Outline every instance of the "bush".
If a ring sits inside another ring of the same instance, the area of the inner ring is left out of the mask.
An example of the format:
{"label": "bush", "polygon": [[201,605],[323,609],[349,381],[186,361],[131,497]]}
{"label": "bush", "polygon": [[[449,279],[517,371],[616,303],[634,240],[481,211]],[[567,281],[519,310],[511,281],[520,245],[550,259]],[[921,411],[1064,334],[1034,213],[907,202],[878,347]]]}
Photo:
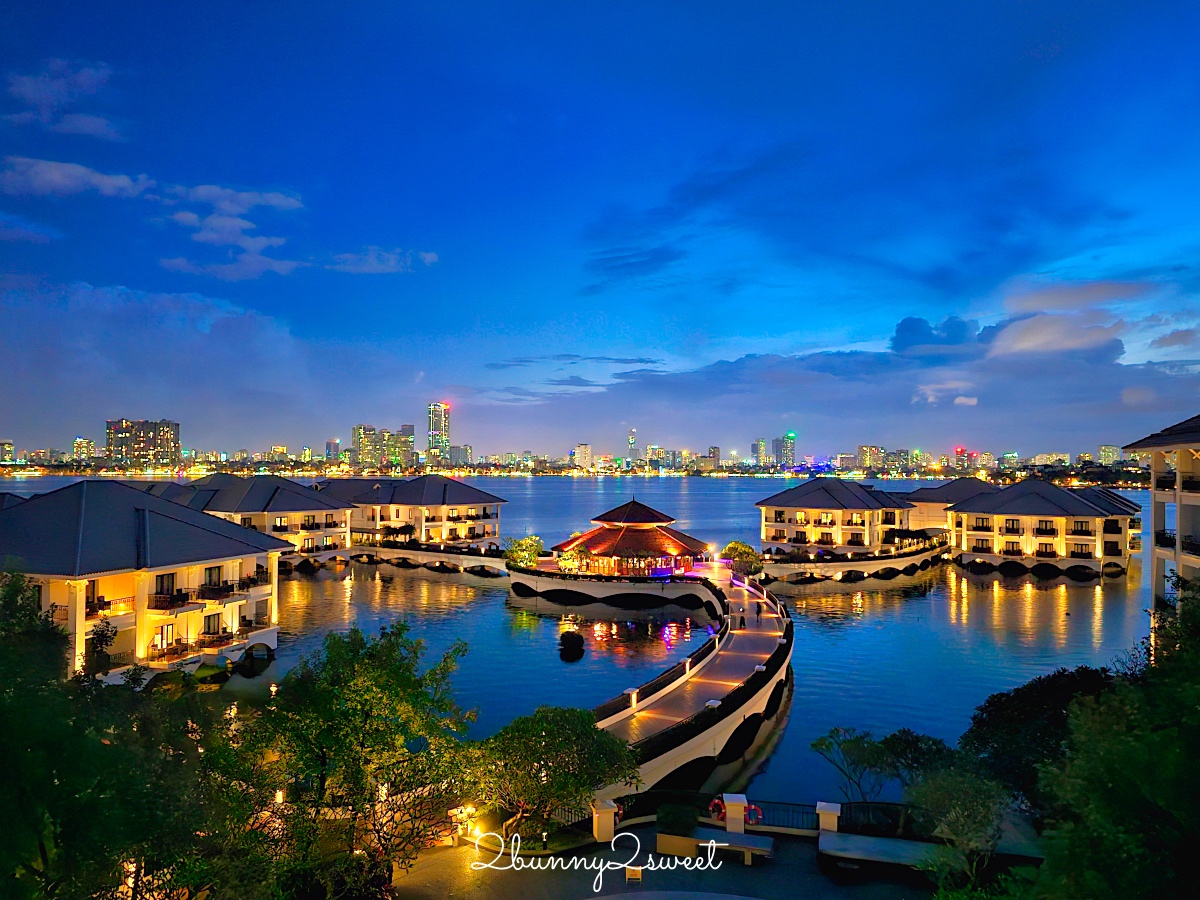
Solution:
{"label": "bush", "polygon": [[693,806],[674,804],[665,804],[659,808],[657,815],[657,828],[660,833],[686,837],[692,836],[696,827],[699,814],[697,809]]}
{"label": "bush", "polygon": [[733,571],[742,575],[752,575],[762,571],[762,564],[759,552],[746,543],[738,541],[732,541],[725,546],[721,552],[720,558],[731,560]]}

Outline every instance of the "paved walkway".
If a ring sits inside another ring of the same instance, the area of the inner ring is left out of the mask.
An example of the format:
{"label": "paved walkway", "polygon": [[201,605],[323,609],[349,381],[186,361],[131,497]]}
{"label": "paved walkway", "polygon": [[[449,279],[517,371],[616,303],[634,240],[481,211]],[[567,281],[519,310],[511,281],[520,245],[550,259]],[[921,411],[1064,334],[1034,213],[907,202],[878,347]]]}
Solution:
{"label": "paved walkway", "polygon": [[[701,711],[709,700],[719,700],[753,673],[756,666],[763,664],[777,646],[782,633],[782,619],[765,603],[761,603],[761,617],[755,613],[760,601],[748,591],[730,584],[730,569],[712,564],[697,566],[696,573],[710,578],[725,592],[734,621],[729,634],[715,655],[692,677],[660,698],[639,708],[634,714],[611,725],[605,729],[631,743],[647,738]],[[745,628],[740,627],[740,618],[745,615]]]}
{"label": "paved walkway", "polygon": [[[594,869],[544,871],[472,870],[471,863],[495,860],[495,852],[479,851],[469,844],[458,848],[436,848],[421,854],[413,868],[393,882],[399,897],[417,900],[471,900],[489,898],[524,900],[582,900],[587,897],[630,895],[646,900],[659,900],[684,890],[694,900],[718,895],[769,900],[927,900],[931,892],[916,875],[903,882],[873,880],[862,883],[840,883],[823,874],[817,865],[816,841],[776,836],[774,859],[747,867],[733,859],[724,859],[719,869],[706,871],[644,871],[642,884],[626,884],[623,869],[605,870],[600,891],[593,893]],[[619,840],[616,852],[606,845],[595,845],[562,855],[567,859],[625,861],[632,855],[633,843],[629,838]],[[633,828],[642,848],[637,860],[644,863],[656,840],[653,827]],[[495,863],[503,866],[507,858]]]}

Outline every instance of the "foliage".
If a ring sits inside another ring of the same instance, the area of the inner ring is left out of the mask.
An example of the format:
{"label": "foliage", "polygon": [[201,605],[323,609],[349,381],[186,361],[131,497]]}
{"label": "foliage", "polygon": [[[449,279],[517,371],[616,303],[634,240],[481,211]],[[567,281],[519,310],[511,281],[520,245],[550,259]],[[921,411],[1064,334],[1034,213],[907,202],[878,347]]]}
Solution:
{"label": "foliage", "polygon": [[40,604],[40,590],[38,585],[21,573],[14,571],[0,571],[0,636],[54,629],[51,611],[42,612]]}
{"label": "foliage", "polygon": [[904,788],[908,788],[924,774],[948,767],[954,762],[955,752],[941,739],[917,733],[907,728],[902,728],[883,738],[879,743],[885,774],[899,781]]}
{"label": "foliage", "polygon": [[877,799],[888,779],[888,762],[879,744],[870,733],[851,728],[836,727],[827,734],[813,741],[810,748],[837,769],[843,780],[840,790],[846,801],[867,801]]}
{"label": "foliage", "polygon": [[730,541],[721,551],[720,558],[731,560],[733,571],[742,575],[752,575],[762,571],[762,563],[760,555],[752,546],[740,541]]}
{"label": "foliage", "polygon": [[1081,666],[1073,670],[1061,668],[1009,691],[991,694],[972,716],[971,726],[959,741],[962,752],[978,762],[981,771],[1023,797],[1037,810],[1044,809],[1046,801],[1038,789],[1038,766],[1063,758],[1069,734],[1068,709],[1074,698],[1095,696],[1113,688],[1113,674],[1107,670]]}
{"label": "foliage", "polygon": [[946,841],[946,846],[940,849],[932,866],[933,873],[941,885],[965,882],[968,886],[975,885],[994,851],[999,840],[1002,817],[1011,802],[1011,795],[1003,785],[965,769],[951,767],[936,770],[924,776],[910,786],[907,792],[907,800],[933,823],[932,833]]}
{"label": "foliage", "polygon": [[539,825],[546,826],[555,808],[587,805],[597,788],[614,782],[633,786],[638,780],[637,760],[627,743],[612,734],[595,727],[595,716],[588,710],[542,706],[531,715],[516,719],[477,749],[474,774],[481,802],[488,807],[507,811],[512,815],[503,825],[503,835],[509,836],[524,819],[533,818]]}
{"label": "foliage", "polygon": [[540,555],[544,548],[541,538],[537,536],[529,536],[522,538],[504,538],[502,547],[504,558],[507,562],[519,567],[531,569],[536,568]]}
{"label": "foliage", "polygon": [[[562,552],[559,556],[557,561],[560,572],[577,573],[593,555],[586,547],[579,547]],[[572,534],[571,538],[579,537],[582,533],[577,531]]]}
{"label": "foliage", "polygon": [[658,832],[665,834],[689,837],[694,833],[700,812],[693,806],[678,804],[664,804],[658,808],[656,823]]}

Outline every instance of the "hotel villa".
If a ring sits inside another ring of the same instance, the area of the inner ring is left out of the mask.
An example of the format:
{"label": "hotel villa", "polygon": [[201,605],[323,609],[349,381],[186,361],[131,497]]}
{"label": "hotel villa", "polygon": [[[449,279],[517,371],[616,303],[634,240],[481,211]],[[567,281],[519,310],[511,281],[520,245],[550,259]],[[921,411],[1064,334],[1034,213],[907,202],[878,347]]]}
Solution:
{"label": "hotel villa", "polygon": [[960,562],[980,562],[998,566],[1011,561],[1029,568],[1043,564],[1062,569],[1077,567],[1114,572],[1127,570],[1132,547],[1131,531],[1138,528],[1139,505],[1105,488],[1094,487],[1066,489],[1032,477],[998,491],[980,493],[947,508],[950,543]]}
{"label": "hotel villa", "polygon": [[316,484],[316,493],[343,508],[350,508],[349,529],[353,544],[373,544],[382,539],[415,539],[425,543],[449,544],[465,546],[485,542],[498,547],[500,536],[500,509],[506,500],[442,475],[426,475],[408,480],[371,478],[329,479]]}
{"label": "hotel villa", "polygon": [[815,478],[760,501],[755,505],[761,509],[761,541],[765,553],[786,553],[797,550],[867,553],[878,553],[882,548],[899,549],[911,541],[926,539],[924,533],[918,536],[910,527],[910,518],[914,505],[899,495],[873,489],[858,483],[829,478]]}
{"label": "hotel villa", "polygon": [[104,669],[111,669],[108,680],[118,680],[126,667],[137,662],[153,669],[196,668],[202,663],[236,662],[258,646],[272,653],[277,645],[277,572],[279,555],[294,548],[291,543],[113,480],[85,480],[9,506],[0,513],[0,557],[11,561],[38,585],[43,609],[50,610],[69,637],[72,672],[89,667],[90,638],[97,623],[107,622],[117,630]]}
{"label": "hotel villa", "polygon": [[[1172,571],[1189,582],[1200,576],[1200,415],[1176,424],[1125,446],[1125,450],[1151,454],[1152,497],[1151,524],[1154,540],[1151,560],[1153,593],[1157,599],[1165,598],[1170,592],[1167,576]],[[1167,527],[1173,519],[1174,529]]]}
{"label": "hotel villa", "polygon": [[706,543],[671,527],[676,520],[634,499],[594,518],[592,522],[596,527],[586,533],[575,535],[551,549],[560,556],[559,566],[563,571],[589,575],[661,577],[687,573],[710,549]]}
{"label": "hotel villa", "polygon": [[202,511],[250,529],[271,534],[292,544],[291,550],[304,552],[337,549],[349,545],[349,516],[352,506],[285,478],[272,475],[241,477],[229,474],[215,474],[183,484],[168,482],[130,482],[133,486],[198,511]]}

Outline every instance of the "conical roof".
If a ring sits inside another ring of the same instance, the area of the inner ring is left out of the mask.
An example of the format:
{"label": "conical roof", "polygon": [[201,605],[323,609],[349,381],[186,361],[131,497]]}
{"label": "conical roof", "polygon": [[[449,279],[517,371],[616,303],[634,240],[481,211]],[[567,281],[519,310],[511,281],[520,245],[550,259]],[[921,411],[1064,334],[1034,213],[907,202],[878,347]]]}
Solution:
{"label": "conical roof", "polygon": [[665,525],[672,524],[675,520],[671,517],[652,508],[634,499],[592,519],[594,524],[615,525]]}

